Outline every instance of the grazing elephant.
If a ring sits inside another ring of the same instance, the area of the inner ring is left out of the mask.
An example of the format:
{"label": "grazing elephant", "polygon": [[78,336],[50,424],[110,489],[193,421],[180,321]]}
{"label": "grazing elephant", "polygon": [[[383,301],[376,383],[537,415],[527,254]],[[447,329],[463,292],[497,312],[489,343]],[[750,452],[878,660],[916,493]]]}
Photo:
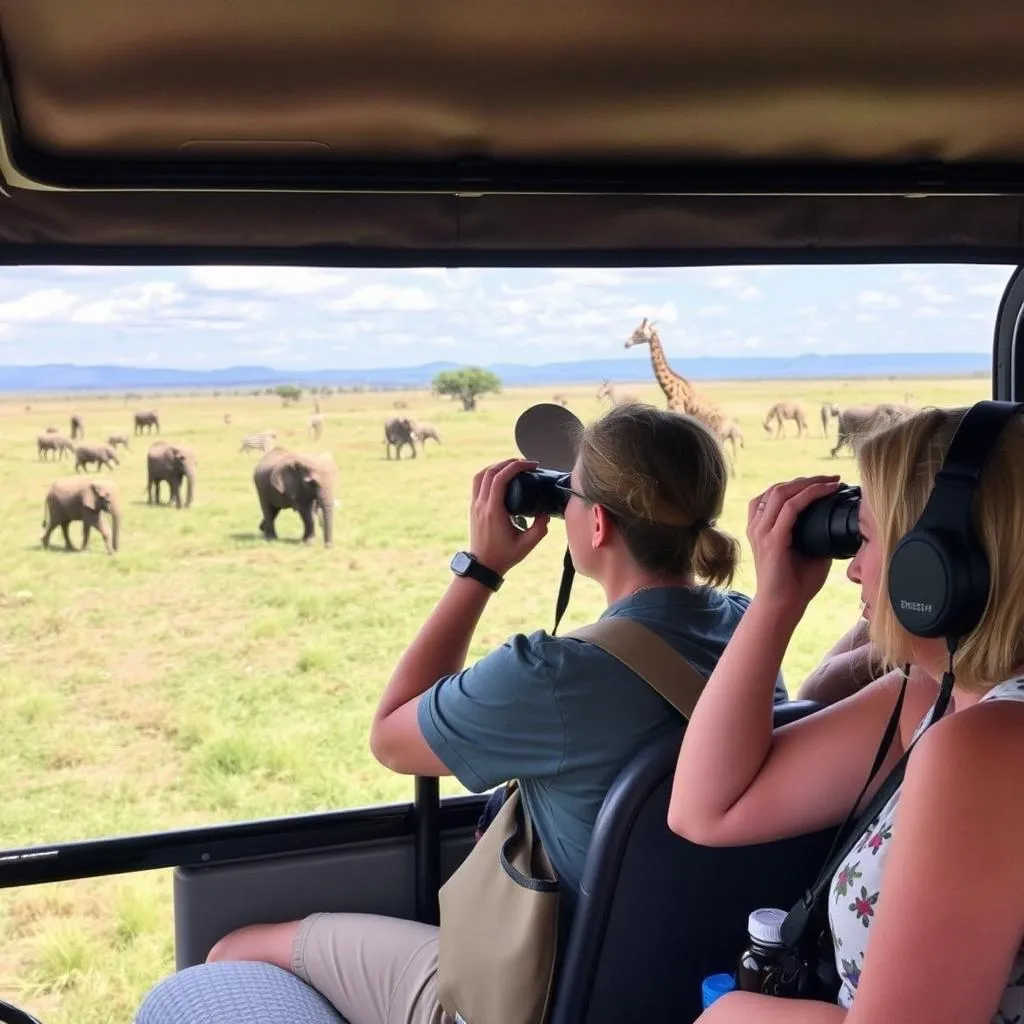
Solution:
{"label": "grazing elephant", "polygon": [[389,417],[385,424],[384,431],[384,438],[386,446],[386,456],[390,461],[392,444],[395,448],[395,455],[397,460],[401,460],[401,448],[407,445],[411,448],[413,459],[417,454],[416,448],[413,438],[413,433],[415,425],[413,421],[407,417]]}
{"label": "grazing elephant", "polygon": [[158,413],[152,410],[151,411],[137,412],[134,415],[134,435],[140,435],[143,433],[151,433],[155,429],[158,434],[160,433],[160,425]]}
{"label": "grazing elephant", "polygon": [[197,461],[195,453],[191,448],[163,441],[152,444],[147,454],[147,504],[160,504],[160,482],[167,482],[170,491],[169,502],[178,508],[182,508],[181,493],[181,482],[186,479],[188,486],[184,507],[190,507],[193,502]]}
{"label": "grazing elephant", "polygon": [[308,432],[310,437],[315,440],[319,439],[323,430],[323,418],[318,412],[310,416],[308,424]]}
{"label": "grazing elephant", "polygon": [[89,463],[95,463],[98,469],[102,467],[109,469],[119,464],[115,450],[108,444],[86,444],[75,447],[75,469],[76,473],[87,467]]}
{"label": "grazing elephant", "polygon": [[412,436],[425,448],[425,443],[427,439],[432,439],[440,445],[441,441],[436,429],[432,424],[425,422],[418,421],[413,424]]}
{"label": "grazing elephant", "polygon": [[63,460],[65,453],[74,456],[75,446],[71,440],[60,435],[47,433],[38,436],[37,441],[39,459],[45,461],[47,452],[52,452],[55,460]]}
{"label": "grazing elephant", "polygon": [[[75,477],[69,477],[53,482],[45,500],[43,525],[42,546],[48,549],[51,534],[55,528],[61,527],[67,550],[74,550],[68,531],[68,524],[73,521],[83,521],[82,551],[86,549],[91,528],[95,527],[103,538],[108,555],[118,550],[121,518],[120,502],[115,484],[110,480]],[[110,513],[112,528],[109,533],[102,520],[101,512]]]}
{"label": "grazing elephant", "polygon": [[844,446],[848,446],[856,453],[857,445],[863,438],[874,431],[888,426],[904,417],[911,411],[908,407],[889,403],[884,403],[876,405],[852,407],[842,410],[837,418],[838,430],[837,445],[830,451],[833,459]]}
{"label": "grazing elephant", "polygon": [[840,414],[839,407],[834,403],[828,402],[821,405],[820,414],[823,436],[828,436],[829,430],[829,425],[833,417],[838,418]]}
{"label": "grazing elephant", "polygon": [[292,508],[298,512],[303,524],[303,542],[310,543],[315,537],[314,508],[320,512],[325,547],[330,547],[333,539],[334,491],[338,468],[329,452],[312,457],[281,448],[275,448],[265,454],[255,468],[253,477],[263,517],[258,528],[267,541],[277,539],[274,520],[281,509]]}
{"label": "grazing elephant", "polygon": [[82,417],[78,414],[73,414],[70,418],[70,436],[72,440],[84,437],[84,422]]}
{"label": "grazing elephant", "polygon": [[119,446],[122,446],[126,451],[130,451],[129,440],[127,436],[122,434],[115,434],[109,436],[107,440],[108,445],[115,449]]}
{"label": "grazing elephant", "polygon": [[55,434],[59,433],[59,429],[55,426],[48,426],[45,431],[48,434]]}
{"label": "grazing elephant", "polygon": [[774,429],[774,437],[781,438],[785,436],[785,420],[793,420],[797,426],[798,438],[802,437],[807,428],[807,419],[803,405],[795,401],[782,401],[774,404],[769,410],[763,422],[763,428],[767,433],[772,434]]}

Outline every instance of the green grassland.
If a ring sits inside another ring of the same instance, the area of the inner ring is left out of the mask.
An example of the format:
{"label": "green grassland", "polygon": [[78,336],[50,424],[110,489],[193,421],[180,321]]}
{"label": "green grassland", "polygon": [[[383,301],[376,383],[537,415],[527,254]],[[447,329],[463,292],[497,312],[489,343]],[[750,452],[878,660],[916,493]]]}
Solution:
{"label": "green grassland", "polygon": [[[513,390],[483,399],[474,414],[424,392],[344,394],[321,399],[326,431],[318,443],[305,438],[310,402],[286,409],[274,397],[157,397],[166,437],[196,446],[199,457],[195,506],[185,511],[145,505],[145,438],[138,438],[115,472],[125,509],[120,554],[108,558],[95,534],[86,553],[64,554],[58,535],[48,553],[39,547],[43,498],[51,479],[70,470],[38,461],[34,437],[52,423],[65,431],[71,411],[83,414],[89,441],[130,430],[132,405],[122,397],[6,399],[0,403],[0,659],[0,848],[410,799],[413,783],[376,765],[367,748],[367,724],[392,666],[448,582],[448,559],[466,540],[469,479],[480,466],[513,454],[512,427],[520,410],[560,389],[584,421],[599,414],[594,388]],[[169,871],[0,892],[0,996],[22,1002],[52,1024],[97,1024],[129,1019],[143,991],[173,967]],[[962,404],[986,396],[988,380],[702,383],[702,389],[735,416],[746,436],[722,524],[742,538],[747,500],[771,482],[803,473],[839,470],[852,480],[856,469],[849,454],[832,461],[816,415],[820,403],[910,399],[913,404]],[[279,443],[305,451],[331,450],[341,471],[334,548],[302,546],[298,517],[286,512],[279,519],[280,543],[266,544],[257,536],[259,513],[251,478],[257,456],[237,453],[243,434],[276,428]],[[543,545],[515,571],[487,610],[470,653],[477,658],[515,631],[550,626],[565,538],[558,522]],[[838,564],[787,653],[784,669],[792,690],[858,613],[858,594]],[[435,422],[443,441],[415,460],[385,461],[381,427],[397,398],[407,401],[409,415]],[[806,401],[812,426],[804,439],[769,440],[760,427],[768,405],[784,397]],[[591,581],[578,581],[564,629],[592,620],[602,609],[602,594]],[[736,586],[752,590],[752,566],[745,556]],[[636,390],[661,404],[654,385]]]}

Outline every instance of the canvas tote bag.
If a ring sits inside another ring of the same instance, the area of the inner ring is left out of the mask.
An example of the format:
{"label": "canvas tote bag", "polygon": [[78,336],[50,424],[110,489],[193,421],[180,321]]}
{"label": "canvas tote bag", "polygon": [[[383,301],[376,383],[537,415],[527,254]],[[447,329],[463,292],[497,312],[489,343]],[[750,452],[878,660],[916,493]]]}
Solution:
{"label": "canvas tote bag", "polygon": [[[508,798],[465,860],[439,891],[440,921],[438,957],[438,997],[442,1008],[460,1024],[543,1024],[548,1014],[556,966],[559,907],[558,879],[536,834],[516,782],[510,782]],[[686,718],[690,716],[706,680],[659,635],[631,619],[615,617],[601,620],[566,634],[602,647],[642,678]]]}

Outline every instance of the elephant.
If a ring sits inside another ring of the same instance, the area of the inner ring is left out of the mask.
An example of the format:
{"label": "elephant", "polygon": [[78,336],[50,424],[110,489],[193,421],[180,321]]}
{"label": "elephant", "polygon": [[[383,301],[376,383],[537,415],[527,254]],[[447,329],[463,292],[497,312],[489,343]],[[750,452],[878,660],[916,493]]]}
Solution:
{"label": "elephant", "polygon": [[386,456],[390,461],[391,455],[391,448],[394,444],[396,460],[401,460],[401,448],[407,444],[412,450],[412,457],[416,458],[417,452],[413,437],[413,433],[415,426],[414,422],[408,417],[389,417],[385,424],[384,435],[386,447]]}
{"label": "elephant", "polygon": [[147,454],[147,503],[160,505],[160,483],[166,481],[169,487],[170,494],[169,501],[178,508],[182,508],[181,495],[181,482],[186,479],[188,486],[184,507],[190,507],[193,502],[197,461],[195,453],[191,448],[163,441],[152,444]]}
{"label": "elephant", "polygon": [[40,459],[46,461],[46,452],[53,452],[54,460],[63,459],[65,453],[74,456],[75,446],[71,440],[58,434],[47,433],[38,436],[37,441],[38,454]]}
{"label": "elephant", "polygon": [[115,434],[109,436],[106,443],[116,450],[119,445],[123,447],[125,450],[130,451],[129,440],[127,436],[122,434]]}
{"label": "elephant", "polygon": [[88,444],[75,447],[75,468],[76,474],[90,463],[96,463],[97,468],[104,467],[109,469],[119,464],[115,450],[109,444]]}
{"label": "elephant", "polygon": [[70,436],[72,440],[78,439],[84,437],[84,419],[78,414],[72,414],[70,418]]}
{"label": "elephant", "polygon": [[45,432],[48,434],[55,434],[59,433],[59,429],[55,426],[50,425],[46,428]]}
{"label": "elephant", "polygon": [[415,440],[418,440],[425,449],[425,443],[427,439],[434,439],[439,445],[441,441],[436,429],[432,424],[425,422],[418,421],[413,423],[413,427],[412,434]]}
{"label": "elephant", "polygon": [[798,438],[803,436],[804,432],[808,429],[805,409],[800,402],[792,401],[781,401],[774,404],[769,410],[763,422],[763,430],[777,438],[785,437],[785,420],[791,420],[796,423]]}
{"label": "elephant", "polygon": [[134,413],[134,434],[139,435],[143,433],[151,433],[154,428],[159,435],[160,431],[160,425],[158,412],[151,410],[150,411],[138,412]]}
{"label": "elephant", "polygon": [[333,539],[334,491],[338,468],[329,452],[314,456],[303,455],[287,449],[276,447],[264,455],[255,468],[253,478],[263,517],[258,528],[267,541],[277,539],[274,523],[278,512],[285,508],[295,508],[303,522],[303,542],[310,543],[315,537],[314,507],[320,512],[325,548],[331,547]]}
{"label": "elephant", "polygon": [[841,410],[837,418],[838,430],[837,445],[830,451],[833,459],[841,449],[848,445],[855,453],[859,440],[876,430],[886,427],[903,418],[913,411],[907,406],[888,403],[877,404],[879,405],[852,407]]}
{"label": "elephant", "polygon": [[[60,526],[67,550],[74,550],[68,531],[68,524],[73,521],[83,521],[82,551],[86,549],[91,528],[95,527],[103,538],[108,555],[118,551],[121,519],[120,502],[116,485],[110,480],[75,477],[69,477],[54,481],[45,499],[43,524],[44,532],[41,539],[42,547],[48,548],[52,531]],[[102,512],[110,513],[112,528],[108,533],[101,516]]]}

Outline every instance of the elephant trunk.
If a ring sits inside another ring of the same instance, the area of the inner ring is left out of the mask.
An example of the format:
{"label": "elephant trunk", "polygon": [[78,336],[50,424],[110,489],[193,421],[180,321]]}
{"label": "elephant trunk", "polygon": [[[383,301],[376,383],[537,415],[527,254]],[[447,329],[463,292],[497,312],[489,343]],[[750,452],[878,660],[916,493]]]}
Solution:
{"label": "elephant trunk", "polygon": [[114,506],[110,508],[111,522],[111,546],[114,551],[119,551],[119,539],[121,520],[121,513],[119,507]]}
{"label": "elephant trunk", "polygon": [[195,475],[194,470],[190,467],[185,467],[185,473],[187,484],[187,490],[184,504],[186,508],[191,506],[193,499],[195,479]]}

